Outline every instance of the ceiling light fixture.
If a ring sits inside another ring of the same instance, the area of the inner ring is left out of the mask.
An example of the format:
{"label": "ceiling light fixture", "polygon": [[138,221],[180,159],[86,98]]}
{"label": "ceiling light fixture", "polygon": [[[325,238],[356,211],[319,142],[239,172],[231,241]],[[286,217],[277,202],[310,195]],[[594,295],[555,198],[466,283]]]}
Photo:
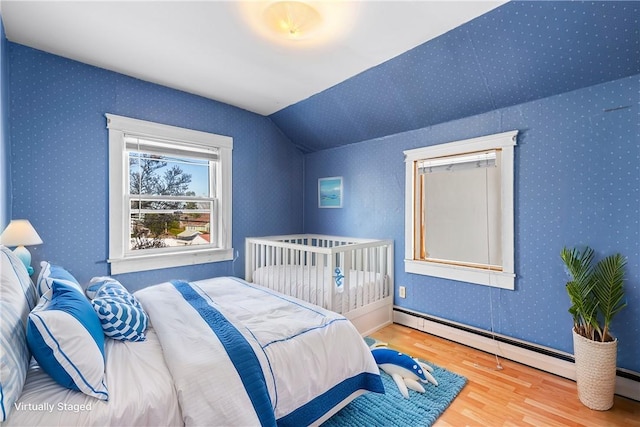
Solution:
{"label": "ceiling light fixture", "polygon": [[313,36],[314,34],[322,24],[323,18],[319,11],[309,4],[303,1],[276,1],[267,5],[263,13],[263,18],[269,30],[280,36],[293,40],[302,40]]}
{"label": "ceiling light fixture", "polygon": [[263,39],[290,49],[305,49],[325,46],[342,38],[356,27],[359,2],[352,0],[250,0],[245,1],[237,1],[239,13],[252,30]]}

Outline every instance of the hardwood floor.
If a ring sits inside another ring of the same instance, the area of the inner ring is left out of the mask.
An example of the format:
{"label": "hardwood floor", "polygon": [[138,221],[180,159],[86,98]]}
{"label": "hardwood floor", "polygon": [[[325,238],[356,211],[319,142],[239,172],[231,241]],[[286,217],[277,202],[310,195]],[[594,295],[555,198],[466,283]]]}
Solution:
{"label": "hardwood floor", "polygon": [[595,411],[583,406],[577,398],[576,382],[504,359],[499,360],[502,369],[498,369],[496,356],[409,328],[394,324],[378,331],[371,336],[402,352],[434,363],[466,377],[469,381],[460,394],[436,422],[435,426],[575,426],[613,426],[640,427],[640,402],[615,395],[614,407],[607,411]]}

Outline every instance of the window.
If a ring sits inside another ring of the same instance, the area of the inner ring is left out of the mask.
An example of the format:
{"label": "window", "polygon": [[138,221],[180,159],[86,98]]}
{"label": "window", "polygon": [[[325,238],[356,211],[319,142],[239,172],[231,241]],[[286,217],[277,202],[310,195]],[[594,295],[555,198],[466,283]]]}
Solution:
{"label": "window", "polygon": [[407,272],[451,279],[509,289],[514,289],[513,164],[513,148],[516,144],[517,130],[499,134],[405,151],[406,175],[405,268]]}
{"label": "window", "polygon": [[107,114],[107,127],[109,131],[109,260],[112,274],[229,260],[233,258],[231,243],[231,192],[232,138],[213,134]]}

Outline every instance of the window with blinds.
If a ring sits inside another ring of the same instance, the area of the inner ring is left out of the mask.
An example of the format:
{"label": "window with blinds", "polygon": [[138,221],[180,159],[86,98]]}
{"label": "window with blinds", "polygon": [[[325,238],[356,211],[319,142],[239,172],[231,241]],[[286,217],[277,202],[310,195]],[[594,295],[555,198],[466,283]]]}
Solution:
{"label": "window with blinds", "polygon": [[122,272],[207,262],[228,259],[231,248],[230,240],[231,166],[231,139],[227,137],[111,115],[107,115],[110,138],[110,259],[112,271]]}
{"label": "window with blinds", "polygon": [[405,268],[409,272],[447,278],[481,284],[512,289],[514,284],[513,253],[513,149],[517,132],[506,133],[406,151],[407,188],[406,251]]}
{"label": "window with blinds", "polygon": [[125,139],[127,158],[129,183],[125,203],[129,211],[130,237],[128,251],[148,251],[156,249],[169,250],[194,246],[217,246],[216,228],[211,226],[215,210],[215,199],[216,165],[218,159],[217,148],[187,144],[176,145],[166,142],[126,135]]}
{"label": "window with blinds", "polygon": [[[415,259],[483,268],[502,269],[501,248],[501,232],[500,151],[492,150],[488,152],[472,153],[427,160],[417,161],[417,181],[415,197],[420,206],[420,213],[416,217],[419,243],[416,247]],[[460,236],[451,240],[450,236]]]}

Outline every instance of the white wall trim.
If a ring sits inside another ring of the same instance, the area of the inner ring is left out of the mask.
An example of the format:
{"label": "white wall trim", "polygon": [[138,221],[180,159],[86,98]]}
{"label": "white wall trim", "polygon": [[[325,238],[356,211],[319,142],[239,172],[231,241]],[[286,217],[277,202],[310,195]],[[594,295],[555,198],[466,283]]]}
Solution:
{"label": "white wall trim", "polygon": [[111,274],[119,274],[133,272],[145,271],[191,265],[203,264],[207,263],[233,260],[233,248],[229,249],[204,249],[191,251],[175,252],[142,256],[129,257],[116,259],[109,259],[108,261],[111,265]]}
{"label": "white wall trim", "polygon": [[[518,130],[506,132],[430,146],[404,151],[405,159],[405,271],[409,273],[427,275],[512,290],[515,290],[514,233],[514,146],[516,145]],[[452,265],[422,260],[415,260],[414,255],[414,249],[416,237],[414,215],[417,209],[414,205],[415,185],[415,162],[420,160],[486,150],[497,149],[502,150],[501,174],[502,260],[502,273],[493,272],[489,274],[480,272],[481,268],[461,268]]]}
{"label": "white wall trim", "polygon": [[[477,349],[507,359],[576,381],[576,371],[574,363],[569,360],[564,360],[560,357],[574,359],[572,354],[498,334],[493,334],[497,337],[504,338],[511,342],[520,343],[530,348],[536,348],[541,351],[530,350],[519,346],[480,335],[482,333],[486,334],[488,331],[429,315],[426,319],[423,314],[397,306],[398,310],[394,309],[393,316],[394,323],[409,327]],[[616,394],[635,400],[640,402],[640,382],[618,375],[616,379]],[[624,370],[639,377],[640,373]],[[441,321],[445,323],[429,320],[429,318]],[[464,328],[460,330],[457,326]]]}
{"label": "white wall trim", "polygon": [[405,272],[410,273],[432,276],[471,283],[480,284],[510,290],[514,289],[515,274],[497,271],[453,265],[449,265],[424,261],[405,259]]}
{"label": "white wall trim", "polygon": [[[109,259],[111,274],[115,274],[233,260],[232,238],[232,159],[233,141],[231,137],[135,119],[106,113],[109,136]],[[128,242],[125,237],[129,226],[128,209],[125,204],[128,182],[124,172],[127,170],[125,151],[126,147],[125,138],[127,134],[218,148],[219,156],[220,179],[217,180],[218,188],[216,193],[222,202],[218,213],[219,219],[211,224],[217,228],[218,241],[197,249],[181,247],[174,250],[170,250],[133,254],[128,251]]]}
{"label": "white wall trim", "polygon": [[166,139],[176,140],[208,146],[233,149],[233,137],[215,134],[184,128],[147,121],[106,113],[107,121],[107,128],[124,132],[153,138],[161,135]]}

